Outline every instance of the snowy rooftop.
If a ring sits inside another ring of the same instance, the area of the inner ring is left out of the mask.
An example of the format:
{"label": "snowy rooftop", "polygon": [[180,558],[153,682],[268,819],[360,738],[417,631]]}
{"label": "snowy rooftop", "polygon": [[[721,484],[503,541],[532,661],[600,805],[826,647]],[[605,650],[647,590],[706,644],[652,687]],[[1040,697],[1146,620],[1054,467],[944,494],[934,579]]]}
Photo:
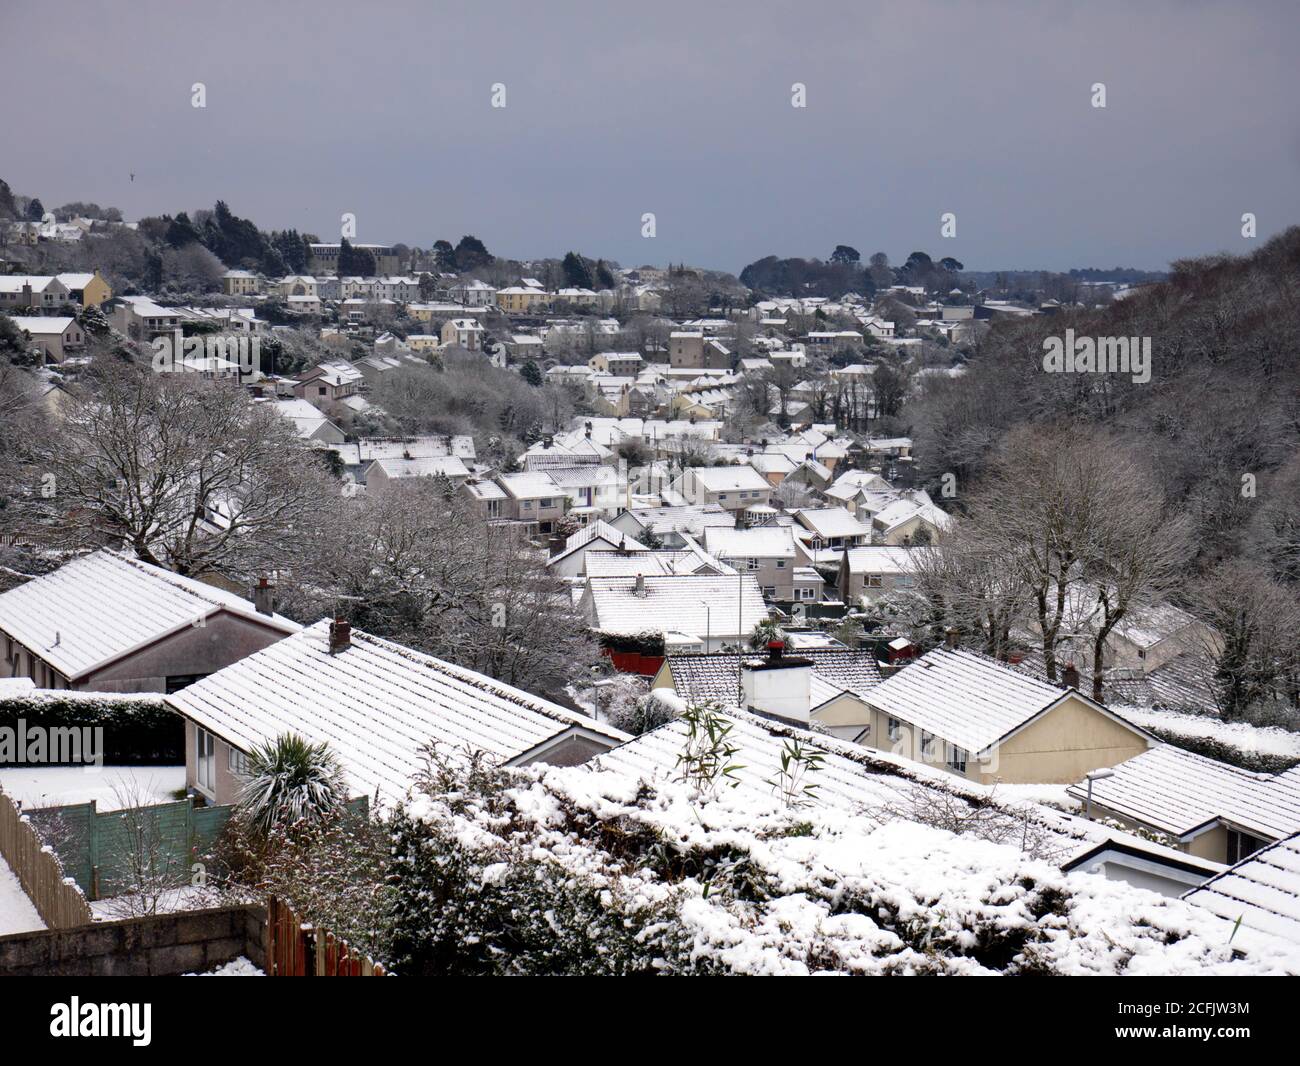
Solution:
{"label": "snowy rooftop", "polygon": [[590,603],[594,628],[607,633],[631,635],[646,632],[680,632],[702,637],[748,635],[758,623],[769,616],[757,582],[750,576],[689,575],[685,576],[644,576],[644,594],[637,594],[635,578],[590,578],[584,601]]}
{"label": "snowy rooftop", "polygon": [[[1101,806],[1175,836],[1187,836],[1220,820],[1267,839],[1276,839],[1300,831],[1300,767],[1275,775],[1253,772],[1163,744],[1114,767],[1114,776],[1093,782],[1093,800]],[[1067,791],[1078,798],[1086,797],[1086,789],[1076,784]]]}
{"label": "snowy rooftop", "polygon": [[[693,703],[712,700],[728,703],[736,699],[740,656],[732,654],[670,655],[666,662],[672,676],[675,691],[684,699]],[[869,652],[837,647],[801,647],[799,657],[812,661],[814,676],[838,693],[847,691],[864,697],[881,682],[881,676],[873,655]]]}
{"label": "snowy rooftop", "polygon": [[1300,946],[1300,833],[1292,835],[1258,851],[1202,885],[1185,894],[1184,899],[1233,922],[1239,919],[1244,927]]}
{"label": "snowy rooftop", "polygon": [[477,749],[502,762],[514,762],[576,728],[615,744],[626,738],[621,732],[546,700],[477,673],[354,629],[350,648],[329,655],[329,622],[325,619],[166,698],[180,712],[243,751],[290,731],[329,744],[343,765],[354,793],[400,799],[422,765],[421,748],[433,740],[452,754]]}
{"label": "snowy rooftop", "polygon": [[105,549],[69,562],[55,571],[0,594],[0,627],[72,681],[125,655],[225,610],[290,634],[300,628],[286,617],[259,614],[251,601],[227,591],[156,567],[115,551]]}
{"label": "snowy rooftop", "polygon": [[871,705],[922,730],[959,745],[974,754],[981,753],[1069,696],[1092,703],[1076,691],[1058,688],[990,658],[967,650],[939,648],[930,652],[874,688],[868,698]]}
{"label": "snowy rooftop", "polygon": [[706,529],[704,533],[705,546],[709,552],[726,559],[752,558],[793,558],[796,552],[790,526],[759,526],[744,529],[718,527]]}
{"label": "snowy rooftop", "polygon": [[734,572],[718,563],[700,549],[688,549],[678,550],[636,550],[622,551],[600,550],[591,552],[584,557],[585,574],[589,577],[634,577],[638,574],[662,576],[698,573],[702,571],[715,573]]}
{"label": "snowy rooftop", "polygon": [[450,478],[468,478],[469,471],[462,460],[458,456],[378,459],[367,468],[367,481],[373,468],[377,466],[390,478],[400,478],[434,476],[442,476]]}
{"label": "snowy rooftop", "polygon": [[825,539],[848,537],[860,537],[869,538],[872,529],[842,507],[829,508],[805,509],[796,512],[796,516],[801,523],[816,534]]}
{"label": "snowy rooftop", "polygon": [[751,491],[771,490],[771,484],[752,467],[747,465],[690,468],[689,474],[693,476],[697,483],[710,492]]}

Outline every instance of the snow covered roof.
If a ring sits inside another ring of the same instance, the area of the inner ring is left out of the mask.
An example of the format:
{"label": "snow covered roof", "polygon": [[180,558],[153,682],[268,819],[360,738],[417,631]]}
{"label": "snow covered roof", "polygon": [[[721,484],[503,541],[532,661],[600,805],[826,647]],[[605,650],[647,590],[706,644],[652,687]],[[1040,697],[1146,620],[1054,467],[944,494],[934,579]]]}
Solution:
{"label": "snow covered roof", "polygon": [[[1102,807],[1166,833],[1187,839],[1223,821],[1262,838],[1275,840],[1300,830],[1300,766],[1276,775],[1252,772],[1171,746],[1161,745],[1114,767],[1114,776],[1093,781],[1093,801]],[[1079,784],[1066,790],[1077,798],[1086,798],[1086,786]]]}
{"label": "snow covered roof", "polygon": [[583,560],[586,577],[632,577],[637,576],[694,574],[702,571],[734,574],[734,570],[716,561],[699,548],[675,550],[631,550],[627,552],[604,550],[590,552]]}
{"label": "snow covered roof", "polygon": [[1188,902],[1201,906],[1230,921],[1240,920],[1244,927],[1300,946],[1300,834],[1293,834],[1256,852],[1183,896]]}
{"label": "snow covered roof", "polygon": [[533,499],[553,497],[563,494],[561,488],[544,472],[539,470],[497,475],[497,482],[506,493],[516,499]]}
{"label": "snow covered roof", "polygon": [[731,465],[723,466],[690,468],[690,472],[694,478],[706,491],[715,492],[770,490],[771,486],[759,472],[749,465]]}
{"label": "snow covered roof", "polygon": [[616,529],[603,520],[597,519],[566,538],[564,549],[549,559],[551,563],[589,545],[604,543],[615,549],[623,546],[630,550],[645,551],[646,546]]}
{"label": "snow covered roof", "polygon": [[729,636],[748,635],[758,623],[769,616],[757,582],[749,575],[644,576],[644,594],[637,594],[635,577],[589,578],[584,601],[590,602],[593,627],[605,633],[631,635],[642,633],[680,632],[698,636]]}
{"label": "snow covered roof", "polygon": [[1061,689],[988,657],[966,650],[937,648],[878,685],[867,698],[871,705],[924,731],[962,747],[972,754],[982,753],[1051,708],[1072,696],[1122,722],[1119,718],[1074,689]]}
{"label": "snow covered roof", "polygon": [[850,574],[909,574],[912,568],[912,553],[915,549],[891,546],[864,546],[849,549],[845,552],[832,549],[831,554],[842,557],[847,553]]}
{"label": "snow covered roof", "polygon": [[707,528],[704,532],[704,543],[709,552],[726,559],[750,558],[793,558],[796,552],[790,526],[758,526],[743,529],[720,527]]}
{"label": "snow covered roof", "polygon": [[421,748],[434,741],[452,756],[478,750],[503,763],[526,761],[535,750],[575,730],[612,745],[627,739],[620,731],[502,682],[354,629],[348,649],[329,654],[329,620],[324,620],[237,662],[166,698],[173,708],[242,751],[288,732],[328,743],[344,767],[352,793],[399,801],[422,765]]}
{"label": "snow covered roof", "polygon": [[[724,703],[734,703],[737,692],[737,678],[741,656],[732,654],[669,655],[666,664],[671,673],[675,691],[690,703],[714,699]],[[800,658],[812,660],[814,677],[836,695],[846,691],[862,697],[881,683],[881,674],[872,652],[839,647],[801,647],[798,652]],[[816,699],[815,706],[826,701]]]}
{"label": "snow covered roof", "polygon": [[817,535],[825,539],[853,537],[869,537],[872,529],[842,507],[830,507],[828,508],[802,509],[796,512],[796,519]]}
{"label": "snow covered roof", "polygon": [[378,459],[367,468],[367,482],[373,469],[376,465],[390,478],[399,478],[433,476],[443,476],[451,478],[468,478],[469,471],[462,460],[455,456],[437,457]]}
{"label": "snow covered roof", "polygon": [[686,505],[673,507],[631,509],[627,513],[647,531],[657,534],[672,532],[688,532],[701,536],[709,527],[735,527],[735,515],[716,505],[702,507]]}
{"label": "snow covered roof", "polygon": [[171,572],[107,548],[69,562],[52,573],[34,579],[0,595],[0,628],[72,681],[169,635],[225,610],[288,634],[301,628],[284,616],[259,614],[251,601],[219,588]]}

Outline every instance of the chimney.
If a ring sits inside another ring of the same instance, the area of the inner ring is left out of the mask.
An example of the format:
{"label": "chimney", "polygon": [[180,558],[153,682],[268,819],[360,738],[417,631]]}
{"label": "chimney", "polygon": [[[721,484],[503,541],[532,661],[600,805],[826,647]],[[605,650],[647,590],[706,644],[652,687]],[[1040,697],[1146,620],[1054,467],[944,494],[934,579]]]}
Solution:
{"label": "chimney", "polygon": [[639,573],[636,576],[634,589],[635,595],[643,597],[646,595],[646,589],[644,575]]}
{"label": "chimney", "polygon": [[347,650],[351,645],[351,624],[345,620],[336,618],[330,625],[329,636],[329,654],[334,655]]}
{"label": "chimney", "polygon": [[770,641],[767,646],[768,658],[741,660],[741,683],[745,707],[766,716],[806,727],[810,722],[812,700],[811,685],[813,669],[811,659],[786,656],[784,641]]}
{"label": "chimney", "polygon": [[959,643],[960,631],[954,627],[950,627],[945,632],[945,648],[949,650],[957,650]]}
{"label": "chimney", "polygon": [[589,439],[592,435],[593,426],[591,422],[587,422],[585,425],[585,436]]}
{"label": "chimney", "polygon": [[1067,662],[1062,672],[1062,679],[1065,687],[1077,690],[1080,682],[1080,673],[1073,662]]}
{"label": "chimney", "polygon": [[554,534],[549,537],[549,556],[552,558],[564,551],[567,544],[567,538],[560,534]]}
{"label": "chimney", "polygon": [[256,611],[260,614],[271,616],[274,612],[274,587],[270,585],[268,578],[264,576],[259,578],[253,594],[253,601]]}

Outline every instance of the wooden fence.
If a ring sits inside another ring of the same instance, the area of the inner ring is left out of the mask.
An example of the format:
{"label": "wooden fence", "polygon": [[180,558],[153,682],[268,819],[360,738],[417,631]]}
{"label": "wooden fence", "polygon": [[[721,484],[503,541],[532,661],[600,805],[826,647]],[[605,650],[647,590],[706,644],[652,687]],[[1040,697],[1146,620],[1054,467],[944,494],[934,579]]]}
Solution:
{"label": "wooden fence", "polygon": [[94,920],[90,906],[81,890],[73,879],[67,876],[61,862],[53,850],[45,845],[31,823],[23,816],[10,798],[0,790],[0,853],[16,875],[24,891],[32,901],[41,917],[50,929],[69,929],[88,924]]}
{"label": "wooden fence", "polygon": [[268,901],[266,935],[266,975],[271,976],[386,976],[388,972],[385,967],[368,956],[353,950],[347,942],[324,930],[318,930],[303,922],[295,912],[278,899],[272,898]]}

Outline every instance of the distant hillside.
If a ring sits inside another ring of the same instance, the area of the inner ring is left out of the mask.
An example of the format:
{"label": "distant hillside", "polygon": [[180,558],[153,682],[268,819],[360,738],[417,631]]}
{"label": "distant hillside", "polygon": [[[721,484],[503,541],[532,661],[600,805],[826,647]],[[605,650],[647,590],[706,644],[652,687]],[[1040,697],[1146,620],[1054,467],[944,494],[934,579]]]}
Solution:
{"label": "distant hillside", "polygon": [[[1200,534],[1200,566],[1234,555],[1266,557],[1285,580],[1300,578],[1296,527],[1300,517],[1300,227],[1293,227],[1245,257],[1216,256],[1176,263],[1167,282],[1151,285],[1101,311],[1074,311],[998,324],[984,339],[962,377],[933,376],[904,413],[912,422],[924,474],[933,480],[950,471],[965,485],[979,477],[990,451],[1010,429],[1022,423],[1072,421],[1105,425],[1136,444],[1156,465],[1172,498],[1184,500]],[[1044,338],[1062,335],[1070,327],[1080,336],[1152,338],[1151,381],[1136,384],[1129,375],[1054,374],[1043,371]],[[1261,545],[1281,528],[1291,541]]]}

